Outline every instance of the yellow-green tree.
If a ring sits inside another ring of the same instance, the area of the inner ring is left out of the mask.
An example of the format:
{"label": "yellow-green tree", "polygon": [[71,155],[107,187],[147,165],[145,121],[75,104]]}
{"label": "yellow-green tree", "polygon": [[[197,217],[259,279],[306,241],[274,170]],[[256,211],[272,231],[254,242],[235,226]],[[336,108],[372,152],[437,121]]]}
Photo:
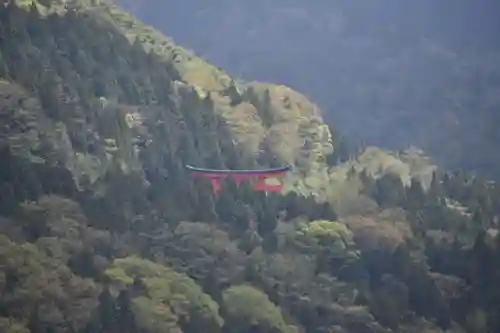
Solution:
{"label": "yellow-green tree", "polygon": [[308,245],[322,247],[332,247],[337,250],[342,251],[353,245],[353,236],[351,231],[345,226],[347,225],[338,222],[325,220],[317,220],[309,223],[300,228],[297,233],[298,239]]}
{"label": "yellow-green tree", "polygon": [[227,318],[229,324],[234,325],[235,329],[244,331],[251,327],[258,327],[265,332],[271,332],[276,331],[284,333],[292,333],[296,332],[296,328],[288,325],[284,320],[281,311],[269,299],[267,295],[261,291],[249,285],[233,286],[224,291],[223,296],[224,306]]}
{"label": "yellow-green tree", "polygon": [[116,259],[105,273],[115,286],[121,289],[135,286],[138,282],[146,289],[132,299],[133,307],[139,326],[156,332],[174,332],[182,329],[191,332],[201,331],[208,332],[218,332],[223,324],[223,320],[219,314],[219,306],[191,279],[184,275],[178,273],[168,267],[160,265],[150,261],[136,257],[127,257],[120,259]]}

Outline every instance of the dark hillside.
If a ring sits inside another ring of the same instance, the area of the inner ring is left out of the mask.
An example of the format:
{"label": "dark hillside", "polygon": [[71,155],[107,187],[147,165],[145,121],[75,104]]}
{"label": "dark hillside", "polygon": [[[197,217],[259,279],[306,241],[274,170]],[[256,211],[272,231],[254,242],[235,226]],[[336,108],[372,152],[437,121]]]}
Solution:
{"label": "dark hillside", "polygon": [[[420,150],[408,150],[395,153],[372,147],[357,151],[348,150],[336,131],[324,123],[319,109],[303,95],[287,87],[266,83],[238,81],[106,2],[71,2],[41,1],[36,3],[12,2],[0,7],[0,332],[15,333],[197,333],[262,332],[375,333],[494,332],[498,330],[500,256],[498,232],[500,187],[465,173],[451,173],[438,170]],[[216,197],[206,182],[192,180],[183,166],[188,163],[202,167],[223,168],[255,168],[289,163],[295,170],[286,179],[283,193],[260,193],[228,181]]]}
{"label": "dark hillside", "polygon": [[395,149],[415,145],[425,150],[442,166],[480,172],[489,177],[498,177],[500,162],[495,152],[500,144],[497,127],[500,122],[500,102],[498,98],[500,85],[500,2],[493,0],[398,1],[394,0],[370,1],[322,1],[308,2],[276,0],[272,1],[214,1],[209,4],[200,0],[172,1],[124,1],[124,5],[133,9],[137,16],[231,73],[244,78],[280,82],[305,93],[321,105],[327,119],[337,125],[350,141],[365,141],[370,144]]}

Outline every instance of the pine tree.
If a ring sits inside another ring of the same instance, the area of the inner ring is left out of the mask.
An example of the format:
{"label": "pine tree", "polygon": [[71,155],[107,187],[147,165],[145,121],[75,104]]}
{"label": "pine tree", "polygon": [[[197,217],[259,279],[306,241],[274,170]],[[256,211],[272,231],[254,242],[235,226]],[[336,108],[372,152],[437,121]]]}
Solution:
{"label": "pine tree", "polygon": [[414,210],[421,207],[425,205],[426,196],[423,188],[421,183],[418,179],[412,178],[410,186],[406,190],[406,207],[411,210]]}
{"label": "pine tree", "polygon": [[116,323],[117,332],[124,333],[139,333],[136,323],[135,316],[132,310],[131,304],[130,293],[126,290],[122,290],[119,294],[116,300],[115,307],[116,319]]}
{"label": "pine tree", "polygon": [[265,128],[269,128],[274,123],[274,119],[275,111],[273,106],[271,97],[269,89],[265,89],[263,96],[262,101],[260,104],[260,108],[257,109],[258,113]]}
{"label": "pine tree", "polygon": [[103,332],[112,331],[116,324],[115,313],[115,303],[113,298],[107,286],[104,286],[103,290],[99,296],[99,304],[96,310],[98,314],[100,326],[100,330]]}
{"label": "pine tree", "polygon": [[231,106],[235,106],[241,103],[242,103],[243,99],[242,97],[237,90],[235,82],[232,80],[228,88],[226,89],[225,94],[227,96],[230,98],[230,104]]}

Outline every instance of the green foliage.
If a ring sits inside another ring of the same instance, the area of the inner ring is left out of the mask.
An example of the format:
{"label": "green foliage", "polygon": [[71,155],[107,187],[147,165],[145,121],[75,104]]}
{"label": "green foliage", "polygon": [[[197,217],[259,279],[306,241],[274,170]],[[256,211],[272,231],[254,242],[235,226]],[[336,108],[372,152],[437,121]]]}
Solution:
{"label": "green foliage", "polygon": [[[54,327],[61,326],[68,326],[75,330],[83,328],[89,319],[89,314],[95,305],[96,287],[93,281],[76,276],[62,263],[39,252],[34,244],[17,244],[9,240],[6,236],[2,235],[0,239],[0,264],[3,268],[1,274],[3,295],[0,306],[8,311],[5,315],[21,319],[27,322],[32,315],[36,315],[39,323],[46,323]],[[12,323],[10,329],[23,329],[18,324]]]}
{"label": "green foliage", "polygon": [[472,313],[466,316],[466,324],[468,329],[471,333],[482,332],[487,332],[488,328],[487,317],[483,310],[479,309],[477,309]]}
{"label": "green foliage", "polygon": [[244,77],[258,77],[271,82],[282,82],[306,93],[321,105],[330,120],[335,120],[336,124],[349,139],[398,149],[410,145],[421,147],[443,166],[483,172],[496,178],[499,174],[499,157],[496,153],[500,138],[496,126],[500,121],[498,90],[500,86],[500,67],[498,63],[500,44],[490,31],[499,30],[497,17],[489,14],[500,11],[498,1],[485,1],[480,4],[465,1],[459,5],[453,0],[443,0],[447,15],[443,18],[435,1],[427,0],[401,3],[396,0],[384,0],[376,6],[371,4],[355,5],[349,1],[291,2],[287,0],[257,1],[236,0],[229,6],[224,0],[206,8],[202,0],[191,0],[179,5],[173,12],[169,4],[160,0],[137,3],[131,0],[121,0],[122,3],[165,33],[175,31],[177,40],[195,47],[197,52],[205,54],[225,68]]}
{"label": "green foliage", "polygon": [[25,325],[14,320],[5,318],[1,318],[0,321],[0,328],[2,332],[9,333],[30,333],[30,331]]}
{"label": "green foliage", "polygon": [[226,290],[223,295],[224,304],[229,320],[235,321],[237,326],[242,328],[256,325],[261,327],[265,331],[274,329],[280,332],[289,333],[294,332],[294,329],[288,326],[285,322],[279,309],[274,306],[263,292],[248,285],[241,285],[239,286],[233,286]]}
{"label": "green foliage", "polygon": [[[116,259],[105,273],[108,278],[122,288],[133,286],[138,280],[145,288],[145,294],[137,297],[132,300],[136,310],[140,325],[144,325],[151,330],[154,326],[154,331],[160,331],[168,327],[186,317],[196,325],[210,331],[222,326],[223,321],[218,312],[219,307],[193,280],[166,267],[147,260],[136,257],[129,257],[121,259]],[[155,327],[155,323],[159,323],[160,327]]]}
{"label": "green foliage", "polygon": [[[323,123],[316,107],[300,94],[280,85],[236,82],[202,60],[191,55],[110,4],[73,1],[66,6],[53,1],[42,6],[0,8],[0,72],[5,80],[0,83],[0,117],[5,125],[0,130],[0,330],[8,332],[148,333],[153,332],[306,332],[439,332],[436,327],[496,332],[500,326],[496,317],[500,297],[497,289],[499,250],[498,226],[500,187],[463,173],[437,173],[424,157],[411,151],[394,154],[373,147],[359,152],[345,152],[341,140]],[[215,197],[208,183],[190,178],[184,167],[186,163],[215,168],[255,168],[287,162],[298,166],[286,181],[286,193],[255,193],[248,185],[225,181],[219,196]],[[339,150],[329,169],[325,159],[332,147]],[[265,148],[259,157],[254,149]]]}
{"label": "green foliage", "polygon": [[353,238],[352,234],[345,225],[338,222],[321,220],[319,221],[313,221],[305,226],[298,232],[298,237],[302,236],[307,243],[311,243],[315,245],[328,246],[334,246],[341,250],[345,250],[348,246],[353,245]]}

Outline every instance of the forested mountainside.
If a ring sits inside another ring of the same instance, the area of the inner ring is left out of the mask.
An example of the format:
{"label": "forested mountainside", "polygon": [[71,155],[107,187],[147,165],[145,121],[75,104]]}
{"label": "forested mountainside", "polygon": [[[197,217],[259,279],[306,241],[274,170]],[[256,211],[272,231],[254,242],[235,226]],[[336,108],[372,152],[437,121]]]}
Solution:
{"label": "forested mountainside", "polygon": [[422,148],[443,166],[478,171],[490,177],[499,177],[500,161],[496,152],[500,144],[498,125],[500,121],[500,2],[492,0],[399,1],[395,0],[369,1],[327,0],[310,2],[281,0],[267,1],[203,1],[199,0],[171,1],[140,1],[120,0],[141,19],[173,37],[175,41],[188,46],[207,59],[241,77],[284,83],[310,96],[325,110],[325,116],[339,127],[350,140],[360,140],[392,149],[415,145]]}
{"label": "forested mountainside", "polygon": [[[59,2],[46,0],[37,2],[9,2],[0,7],[0,282],[0,331],[11,333],[139,333],[218,333],[241,332],[284,333],[495,332],[499,330],[500,290],[500,238],[497,234],[500,209],[500,186],[463,173],[439,170],[422,152],[414,149],[395,153],[372,147],[358,151],[348,151],[334,130],[324,124],[319,109],[302,95],[284,86],[235,80],[109,3],[96,1]],[[252,168],[289,164],[294,168],[282,193],[262,194],[226,181],[219,196],[214,196],[208,183],[191,180],[183,167],[185,163],[213,168]]]}

